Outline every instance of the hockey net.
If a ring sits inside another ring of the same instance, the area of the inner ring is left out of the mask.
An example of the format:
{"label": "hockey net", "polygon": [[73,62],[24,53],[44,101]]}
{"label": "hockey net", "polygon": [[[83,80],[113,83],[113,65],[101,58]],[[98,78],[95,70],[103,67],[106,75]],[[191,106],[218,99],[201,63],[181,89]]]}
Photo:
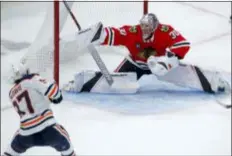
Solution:
{"label": "hockey net", "polygon": [[[79,57],[86,52],[79,52],[75,43],[71,42],[63,42],[62,37],[64,36],[68,36],[68,34],[73,34],[78,31],[72,19],[64,5],[62,1],[57,1],[53,2],[47,2],[47,9],[46,14],[39,30],[36,37],[28,49],[25,55],[21,58],[21,62],[25,63],[30,68],[31,72],[39,72],[43,76],[50,78],[54,78],[59,84],[59,80],[63,79],[61,83],[67,81],[68,77],[72,77],[72,75],[80,69],[80,62],[84,63],[87,69],[89,65],[94,63],[93,59],[84,60]],[[147,12],[147,1],[143,1],[139,2],[67,2],[73,13],[80,24],[82,28],[86,28],[100,21],[106,26],[113,26],[117,27],[128,24],[129,25],[137,24],[139,19],[143,14]],[[106,53],[113,53],[111,49],[107,48],[103,48]],[[61,77],[64,75],[64,78]]]}

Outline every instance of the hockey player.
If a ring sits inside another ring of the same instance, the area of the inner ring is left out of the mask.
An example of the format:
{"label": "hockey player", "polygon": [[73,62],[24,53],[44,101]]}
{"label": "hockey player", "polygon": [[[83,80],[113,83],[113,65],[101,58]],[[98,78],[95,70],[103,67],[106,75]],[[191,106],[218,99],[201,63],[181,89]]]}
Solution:
{"label": "hockey player", "polygon": [[29,72],[28,68],[24,65],[21,64],[17,67],[12,65],[12,74],[11,79],[14,83],[14,85],[10,91],[9,94],[10,99],[15,109],[20,117],[20,127],[14,136],[12,141],[8,148],[4,153],[5,156],[13,156],[23,154],[28,149],[35,146],[48,146],[52,147],[65,156],[74,156],[75,154],[67,131],[61,125],[57,123],[53,115],[53,113],[50,107],[51,103],[55,104],[59,104],[63,99],[62,94],[60,90],[55,82],[50,83],[45,79],[41,77],[37,74],[33,74]]}
{"label": "hockey player", "polygon": [[[101,38],[93,44],[98,45],[102,45],[117,46],[121,45],[126,47],[130,54],[129,58],[124,59],[114,72],[119,73],[136,73],[136,77],[132,74],[129,76],[139,80],[144,74],[154,74],[160,80],[169,82],[184,86],[198,89],[210,93],[214,93],[220,91],[224,91],[229,88],[228,84],[217,72],[204,70],[196,66],[181,64],[180,60],[184,59],[190,48],[190,44],[181,33],[176,30],[170,25],[160,23],[156,15],[152,13],[148,13],[142,17],[138,25],[133,26],[127,25],[119,28],[109,27],[102,29]],[[83,71],[81,74],[76,74],[74,80],[64,87],[67,90],[73,90],[81,92],[83,91],[92,92],[103,92],[101,86],[104,80],[101,73],[92,72],[92,73]]]}

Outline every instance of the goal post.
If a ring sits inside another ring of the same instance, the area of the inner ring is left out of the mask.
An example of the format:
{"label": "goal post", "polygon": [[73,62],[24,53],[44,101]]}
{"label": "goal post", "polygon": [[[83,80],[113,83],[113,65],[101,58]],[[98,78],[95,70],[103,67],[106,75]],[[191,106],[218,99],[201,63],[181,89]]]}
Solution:
{"label": "goal post", "polygon": [[54,68],[53,66],[54,74],[54,79],[58,85],[59,83],[59,38],[60,27],[59,29],[60,24],[59,24],[60,22],[59,17],[60,19],[59,12],[59,1],[54,1]]}
{"label": "goal post", "polygon": [[[73,59],[78,57],[77,51],[75,46],[75,42],[66,45],[62,41],[63,34],[67,34],[71,32],[72,35],[77,32],[76,26],[71,19],[70,15],[64,5],[63,1],[56,0],[52,2],[48,2],[48,8],[41,27],[35,39],[32,43],[22,60],[27,63],[32,70],[34,72],[45,73],[46,77],[53,78],[60,85],[62,77],[61,72],[71,68],[75,68],[79,65],[73,65],[68,68],[62,68],[63,64],[69,64]],[[116,27],[128,24],[135,24],[138,22],[142,15],[148,13],[148,0],[145,0],[137,2],[71,2],[67,1],[75,16],[78,21],[83,28],[87,27],[100,21],[106,26],[114,26]],[[78,63],[77,61],[74,63]]]}
{"label": "goal post", "polygon": [[144,0],[143,4],[144,2],[143,7],[143,14],[147,14],[148,12],[148,0]]}

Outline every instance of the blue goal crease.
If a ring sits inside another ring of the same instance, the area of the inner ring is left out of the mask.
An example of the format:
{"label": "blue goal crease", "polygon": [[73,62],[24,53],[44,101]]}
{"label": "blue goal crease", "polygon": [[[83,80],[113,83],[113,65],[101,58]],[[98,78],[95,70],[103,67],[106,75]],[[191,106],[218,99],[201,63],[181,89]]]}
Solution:
{"label": "blue goal crease", "polygon": [[149,91],[141,92],[134,94],[111,94],[89,93],[70,93],[64,92],[64,100],[71,101],[78,105],[86,105],[103,110],[117,113],[135,115],[143,115],[173,111],[182,110],[189,108],[191,108],[202,105],[207,103],[207,101],[212,101],[212,97],[208,94],[201,91],[195,91],[197,90],[189,91],[176,91],[165,90],[161,91]]}
{"label": "blue goal crease", "polygon": [[[86,92],[80,93],[76,93],[64,92],[64,100],[71,101],[77,105],[86,105],[103,110],[118,113],[134,115],[144,115],[158,113],[162,113],[172,111],[181,111],[189,108],[193,108],[204,105],[210,104],[215,102],[215,97],[208,93],[198,90],[179,86],[167,83],[159,82],[155,84],[151,83],[155,81],[153,81],[151,77],[145,77],[140,83],[141,87],[139,91],[135,94],[131,94],[93,93]],[[225,75],[231,81],[231,73]]]}

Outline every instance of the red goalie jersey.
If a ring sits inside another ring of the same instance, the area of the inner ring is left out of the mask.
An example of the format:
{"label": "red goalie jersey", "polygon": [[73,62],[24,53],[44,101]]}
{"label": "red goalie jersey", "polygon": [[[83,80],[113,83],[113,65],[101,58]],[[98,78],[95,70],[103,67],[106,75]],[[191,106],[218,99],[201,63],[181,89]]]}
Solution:
{"label": "red goalie jersey", "polygon": [[[106,36],[106,37],[103,43],[105,45],[110,45],[114,46],[121,45],[125,46],[129,50],[131,57],[135,62],[139,61],[146,62],[148,57],[151,55],[158,56],[166,55],[165,54],[167,50],[168,50],[176,54],[177,57],[181,59],[185,56],[189,49],[190,44],[178,31],[174,30],[172,26],[169,25],[159,24],[157,28],[154,32],[149,40],[144,40],[142,36],[142,31],[140,25],[132,26],[124,26],[118,29],[119,28],[109,27],[105,28]],[[150,49],[150,54],[147,54],[148,51],[145,49]]]}

